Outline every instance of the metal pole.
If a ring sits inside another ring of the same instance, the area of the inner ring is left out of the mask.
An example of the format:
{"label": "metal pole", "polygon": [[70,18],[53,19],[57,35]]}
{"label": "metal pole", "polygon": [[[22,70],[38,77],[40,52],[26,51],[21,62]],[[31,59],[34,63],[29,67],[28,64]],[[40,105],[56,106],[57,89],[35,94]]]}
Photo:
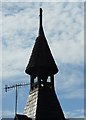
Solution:
{"label": "metal pole", "polygon": [[14,107],[15,113],[14,113],[16,116],[17,112],[17,107],[18,99],[17,101],[18,97],[18,87],[29,85],[31,84],[28,83],[26,84],[16,84],[12,86],[7,86],[6,84],[4,90],[5,88],[5,92],[9,91],[8,90],[8,89],[15,88],[16,89],[15,94],[15,109]]}
{"label": "metal pole", "polygon": [[16,95],[15,106],[15,116],[17,113],[17,83],[16,85]]}

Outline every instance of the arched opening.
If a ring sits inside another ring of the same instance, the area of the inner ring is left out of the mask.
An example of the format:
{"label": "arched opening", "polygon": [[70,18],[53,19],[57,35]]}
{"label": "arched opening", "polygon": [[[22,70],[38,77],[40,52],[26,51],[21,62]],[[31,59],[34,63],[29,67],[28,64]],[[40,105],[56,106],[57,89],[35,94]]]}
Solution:
{"label": "arched opening", "polygon": [[33,90],[38,87],[38,77],[36,76],[31,76],[30,82],[31,86],[31,90]]}

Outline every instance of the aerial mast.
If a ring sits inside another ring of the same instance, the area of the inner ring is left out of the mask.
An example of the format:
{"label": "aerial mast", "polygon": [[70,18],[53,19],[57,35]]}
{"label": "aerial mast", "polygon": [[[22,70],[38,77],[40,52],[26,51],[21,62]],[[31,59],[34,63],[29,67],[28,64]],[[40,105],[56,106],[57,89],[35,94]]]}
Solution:
{"label": "aerial mast", "polygon": [[5,85],[5,92],[8,92],[9,89],[14,89],[15,87],[15,116],[17,114],[17,110],[18,102],[18,89],[19,87],[23,87],[31,84],[27,83],[23,83],[21,84],[17,84],[10,86]]}

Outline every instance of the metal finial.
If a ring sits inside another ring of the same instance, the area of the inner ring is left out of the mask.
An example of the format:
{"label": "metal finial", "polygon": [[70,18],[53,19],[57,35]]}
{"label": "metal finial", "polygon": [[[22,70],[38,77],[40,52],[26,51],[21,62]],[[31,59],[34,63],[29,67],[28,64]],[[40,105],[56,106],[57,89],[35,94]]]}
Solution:
{"label": "metal finial", "polygon": [[40,8],[40,26],[42,26],[42,8]]}

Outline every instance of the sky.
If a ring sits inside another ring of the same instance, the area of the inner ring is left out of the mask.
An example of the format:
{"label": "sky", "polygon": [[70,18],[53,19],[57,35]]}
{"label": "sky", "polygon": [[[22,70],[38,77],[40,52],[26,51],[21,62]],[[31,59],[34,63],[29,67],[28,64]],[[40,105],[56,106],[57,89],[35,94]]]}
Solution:
{"label": "sky", "polygon": [[[2,14],[2,18],[0,22],[1,25],[2,23],[2,35],[0,38],[2,37],[2,46],[0,45],[2,49],[2,56],[3,62],[0,61],[2,65],[2,76],[0,72],[0,82],[2,77],[2,91],[1,93],[0,91],[0,96],[2,93],[2,116],[5,117],[13,117],[14,115],[15,99],[15,89],[12,89],[7,92],[4,91],[4,88],[7,83],[8,86],[20,83],[26,83],[30,82],[29,76],[25,74],[24,70],[28,62],[33,47],[37,36],[38,36],[39,22],[39,8],[42,7],[43,11],[43,24],[45,35],[58,68],[59,68],[59,72],[55,76],[55,90],[65,115],[67,118],[82,117],[84,116],[84,3],[82,2],[23,2],[17,1],[19,2],[3,2],[2,5],[2,13],[0,8],[0,16]],[[26,87],[19,88],[18,91],[18,113],[23,113],[24,109],[29,93],[29,86],[24,86]]]}

